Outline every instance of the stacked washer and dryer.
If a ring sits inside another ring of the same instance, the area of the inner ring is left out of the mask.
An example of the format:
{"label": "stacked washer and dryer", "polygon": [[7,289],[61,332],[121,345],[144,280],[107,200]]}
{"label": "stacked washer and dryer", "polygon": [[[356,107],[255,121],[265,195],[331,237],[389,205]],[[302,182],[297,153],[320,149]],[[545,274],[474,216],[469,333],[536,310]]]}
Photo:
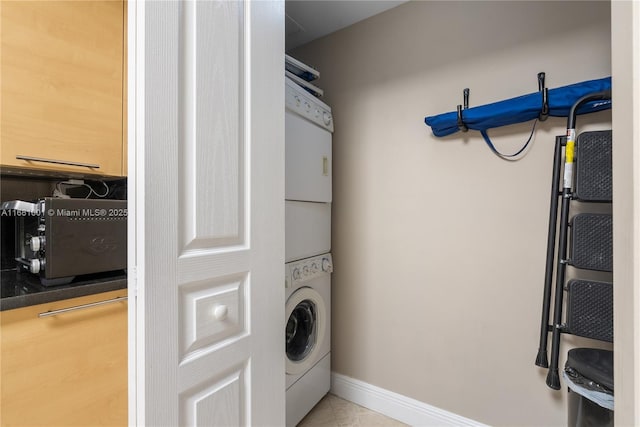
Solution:
{"label": "stacked washer and dryer", "polygon": [[286,340],[286,423],[288,427],[296,426],[330,389],[331,297],[331,273],[333,269],[331,253],[332,151],[333,122],[330,107],[305,90],[288,76],[286,80],[285,145],[285,232]]}

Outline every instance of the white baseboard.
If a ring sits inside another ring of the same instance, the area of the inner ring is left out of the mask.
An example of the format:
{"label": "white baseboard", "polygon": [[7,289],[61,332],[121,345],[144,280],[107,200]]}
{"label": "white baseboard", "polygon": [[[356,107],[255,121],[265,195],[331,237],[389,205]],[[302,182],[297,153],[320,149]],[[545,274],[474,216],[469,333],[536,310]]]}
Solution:
{"label": "white baseboard", "polygon": [[412,426],[438,427],[451,426],[487,427],[486,425],[450,412],[364,382],[339,374],[331,372],[331,393],[339,397]]}

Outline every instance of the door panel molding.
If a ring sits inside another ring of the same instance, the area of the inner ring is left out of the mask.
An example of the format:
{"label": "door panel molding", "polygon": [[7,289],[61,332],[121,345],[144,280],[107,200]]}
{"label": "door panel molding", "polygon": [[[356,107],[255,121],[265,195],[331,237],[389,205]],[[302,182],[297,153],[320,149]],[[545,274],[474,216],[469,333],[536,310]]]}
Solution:
{"label": "door panel molding", "polygon": [[[224,1],[184,2],[183,23],[181,27],[182,53],[179,72],[181,80],[180,107],[180,126],[182,137],[180,148],[180,219],[184,250],[223,247],[245,243],[245,227],[246,170],[246,111],[250,106],[250,96],[245,69],[245,52],[248,51],[243,3]],[[210,49],[210,44],[217,40],[225,41],[214,49]],[[211,54],[198,56],[198,52],[206,50]]]}
{"label": "door panel molding", "polygon": [[249,334],[248,328],[249,318],[248,308],[249,286],[249,272],[244,272],[221,278],[180,285],[180,306],[181,362],[191,357],[197,357],[194,353],[227,345],[241,337]]}
{"label": "door panel molding", "polygon": [[180,425],[187,426],[203,425],[222,426],[236,426],[247,425],[247,421],[250,417],[248,404],[247,387],[246,381],[247,363],[235,368],[232,373],[221,378],[198,386],[180,394]]}

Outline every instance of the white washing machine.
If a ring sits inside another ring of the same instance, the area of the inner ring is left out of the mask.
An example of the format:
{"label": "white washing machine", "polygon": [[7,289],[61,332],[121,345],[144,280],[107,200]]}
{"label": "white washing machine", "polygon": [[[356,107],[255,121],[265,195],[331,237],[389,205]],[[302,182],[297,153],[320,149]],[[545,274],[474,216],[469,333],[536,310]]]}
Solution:
{"label": "white washing machine", "polygon": [[330,390],[331,274],[333,267],[330,251],[331,245],[332,155],[332,141],[333,123],[329,107],[286,77],[285,105],[285,223],[286,325],[285,329],[286,349],[286,423],[288,427],[295,426],[322,398]]}
{"label": "white washing machine", "polygon": [[330,390],[331,292],[331,280],[330,275],[333,270],[331,254],[325,254],[285,264],[286,302],[286,317],[287,321],[285,334],[286,342],[286,426],[292,427],[299,423],[304,417],[322,398]]}

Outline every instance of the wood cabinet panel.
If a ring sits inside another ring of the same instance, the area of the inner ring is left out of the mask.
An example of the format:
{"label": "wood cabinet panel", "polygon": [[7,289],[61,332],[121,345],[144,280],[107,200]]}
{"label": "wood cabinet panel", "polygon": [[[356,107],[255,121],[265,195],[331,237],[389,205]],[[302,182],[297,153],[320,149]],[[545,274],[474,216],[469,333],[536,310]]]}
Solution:
{"label": "wood cabinet panel", "polygon": [[[123,176],[123,149],[124,29],[124,1],[3,1],[1,7],[1,78],[2,95],[0,139],[1,143],[0,159],[1,165],[36,169],[118,176]],[[100,168],[90,168],[15,159],[18,155],[88,164],[97,164]]]}
{"label": "wood cabinet panel", "polygon": [[40,319],[38,313],[126,296],[126,289],[34,306],[0,312],[1,335],[0,384],[0,424],[8,426],[127,426],[127,301],[118,302],[82,309]]}

